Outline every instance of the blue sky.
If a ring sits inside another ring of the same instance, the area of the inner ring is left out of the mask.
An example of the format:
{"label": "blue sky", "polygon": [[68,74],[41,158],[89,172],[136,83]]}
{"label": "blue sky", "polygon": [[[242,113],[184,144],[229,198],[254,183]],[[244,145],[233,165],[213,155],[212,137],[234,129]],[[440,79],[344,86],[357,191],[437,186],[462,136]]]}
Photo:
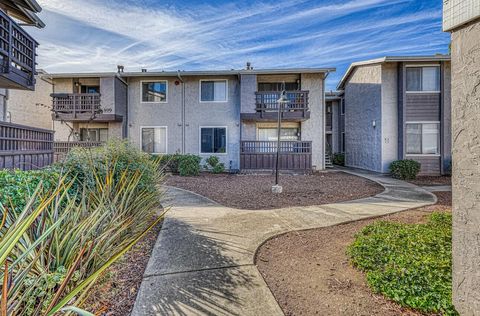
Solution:
{"label": "blue sky", "polygon": [[148,0],[38,0],[44,11],[39,15],[48,26],[41,30],[29,30],[40,43],[38,66],[50,72],[62,72],[115,71],[117,63],[124,65],[127,71],[138,71],[142,68],[157,70],[239,69],[245,66],[246,61],[250,61],[255,68],[336,67],[338,71],[331,75],[327,82],[327,89],[333,89],[351,62],[389,55],[413,55],[447,53],[450,36],[441,32],[442,0],[328,0],[306,1],[241,1]]}

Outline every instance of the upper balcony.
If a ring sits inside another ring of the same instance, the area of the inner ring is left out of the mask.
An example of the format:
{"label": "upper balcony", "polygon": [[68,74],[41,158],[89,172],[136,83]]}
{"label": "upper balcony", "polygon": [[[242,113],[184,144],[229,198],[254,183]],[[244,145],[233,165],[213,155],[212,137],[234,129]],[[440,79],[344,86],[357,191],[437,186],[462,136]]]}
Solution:
{"label": "upper balcony", "polygon": [[101,97],[100,93],[57,93],[51,95],[53,100],[53,120],[73,121],[82,122],[95,121],[99,122],[118,121],[122,121],[122,116],[111,113],[111,109],[103,109],[101,103]]}
{"label": "upper balcony", "polygon": [[35,82],[36,64],[35,60],[36,54],[37,42],[12,19],[4,12],[0,9],[0,87],[4,88],[28,90],[34,90]]}
{"label": "upper balcony", "polygon": [[[281,96],[281,91],[263,91],[255,93],[255,113],[241,113],[241,119],[248,121],[277,121],[279,106],[278,100]],[[297,122],[304,121],[310,118],[310,115],[308,99],[309,91],[287,91],[286,95],[289,101],[284,107],[281,112],[282,120]]]}

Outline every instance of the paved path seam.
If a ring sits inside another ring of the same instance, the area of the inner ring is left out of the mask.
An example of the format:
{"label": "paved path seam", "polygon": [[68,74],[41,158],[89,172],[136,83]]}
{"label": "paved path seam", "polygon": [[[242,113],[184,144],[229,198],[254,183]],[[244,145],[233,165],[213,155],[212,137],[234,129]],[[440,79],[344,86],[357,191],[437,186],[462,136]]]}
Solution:
{"label": "paved path seam", "polygon": [[435,195],[417,186],[376,173],[348,169],[342,171],[377,182],[385,188],[383,192],[373,197],[318,206],[292,207],[269,210],[244,210],[228,208],[198,194],[186,190],[168,187],[167,195],[172,206],[167,215],[145,272],[132,315],[247,315],[283,315],[282,311],[255,265],[254,259],[258,247],[270,238],[286,232],[325,227],[367,218],[379,216],[433,204],[437,201]]}

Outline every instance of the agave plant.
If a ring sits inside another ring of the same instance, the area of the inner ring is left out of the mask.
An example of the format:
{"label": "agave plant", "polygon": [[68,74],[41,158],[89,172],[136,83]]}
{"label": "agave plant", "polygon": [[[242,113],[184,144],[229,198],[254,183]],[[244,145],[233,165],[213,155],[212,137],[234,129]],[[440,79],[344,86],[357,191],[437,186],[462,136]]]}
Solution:
{"label": "agave plant", "polygon": [[[162,220],[164,213],[158,214],[161,193],[158,185],[162,179],[159,174],[155,179],[154,187],[143,185],[144,172],[151,172],[151,169],[131,169],[115,160],[100,164],[92,158],[86,161],[84,167],[94,180],[92,184],[78,183],[78,179],[67,170],[56,186],[45,194],[39,194],[45,191],[40,184],[21,213],[9,211],[8,207],[0,205],[3,217],[0,228],[0,278],[2,284],[0,310],[2,315],[54,315],[60,311],[88,315],[80,309],[89,289],[101,274]],[[158,169],[158,163],[154,162],[154,167]],[[71,192],[75,184],[77,189]]]}

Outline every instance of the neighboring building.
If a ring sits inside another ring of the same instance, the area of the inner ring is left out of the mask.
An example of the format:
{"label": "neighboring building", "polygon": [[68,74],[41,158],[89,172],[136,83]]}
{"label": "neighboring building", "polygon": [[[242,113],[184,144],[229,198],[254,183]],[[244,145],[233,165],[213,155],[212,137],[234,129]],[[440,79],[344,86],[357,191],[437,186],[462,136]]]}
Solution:
{"label": "neighboring building", "polygon": [[452,179],[453,209],[453,302],[460,315],[480,315],[480,309],[480,170],[480,4],[478,0],[444,0],[444,31],[451,32],[452,80],[452,117],[453,149],[453,175]]}
{"label": "neighboring building", "polygon": [[73,127],[73,134],[59,133],[55,140],[62,141],[73,140],[102,142],[112,138],[127,138],[147,152],[156,154],[175,153],[192,153],[205,158],[216,154],[228,169],[256,170],[273,168],[276,140],[277,103],[284,83],[290,101],[282,113],[281,148],[281,168],[291,170],[325,169],[324,124],[324,81],[327,73],[335,69],[292,69],[254,70],[249,66],[244,70],[211,71],[149,72],[145,71],[124,73],[120,67],[119,73],[65,74],[46,75],[53,83],[53,119]]}
{"label": "neighboring building", "polygon": [[[33,0],[2,0],[0,4],[0,114],[0,168],[12,168],[31,169],[40,168],[49,164],[53,161],[53,131],[19,124],[18,123],[28,124],[34,122],[33,118],[43,120],[44,111],[39,111],[38,118],[35,112],[24,113],[25,108],[15,108],[20,104],[16,101],[25,101],[30,102],[32,94],[22,93],[18,95],[16,90],[35,90],[35,84],[37,43],[19,24],[41,28],[45,25],[36,15],[42,8]],[[18,119],[17,123],[11,122]]]}
{"label": "neighboring building", "polygon": [[391,162],[400,159],[412,159],[421,163],[421,175],[437,175],[449,173],[451,168],[451,118],[450,56],[444,55],[429,56],[387,57],[354,63],[349,68],[339,84],[338,89],[344,91],[345,107],[345,150],[347,166],[388,173]]}

